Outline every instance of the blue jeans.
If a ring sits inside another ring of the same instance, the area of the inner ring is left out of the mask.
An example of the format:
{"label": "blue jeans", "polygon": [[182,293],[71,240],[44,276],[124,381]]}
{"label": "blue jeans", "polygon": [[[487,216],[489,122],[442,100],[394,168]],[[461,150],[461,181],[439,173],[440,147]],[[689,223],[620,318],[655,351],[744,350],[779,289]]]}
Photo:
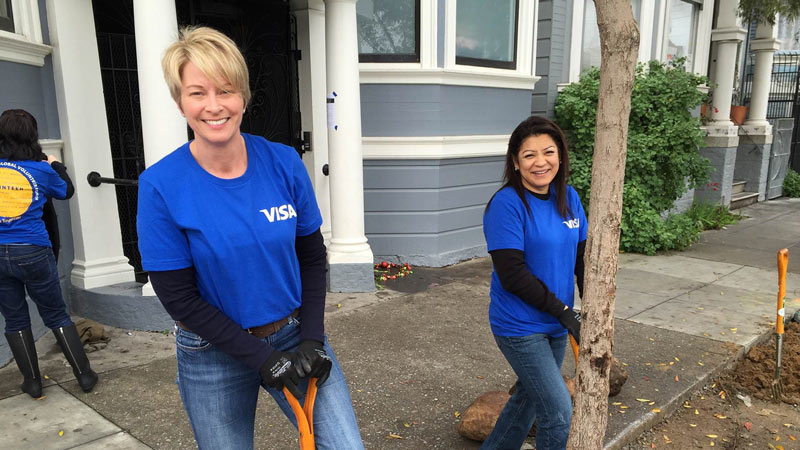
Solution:
{"label": "blue jeans", "polygon": [[0,244],[0,310],[5,320],[5,332],[8,334],[31,328],[31,324],[25,294],[25,289],[36,306],[45,325],[50,329],[72,325],[62,295],[55,259],[51,248],[33,245],[16,245]]}
{"label": "blue jeans", "polygon": [[[241,363],[192,332],[177,328],[176,336],[178,371],[177,381],[181,397],[192,427],[199,449],[236,450],[253,449],[254,425],[256,406],[261,380],[258,372]],[[329,377],[318,390],[313,417],[316,448],[337,450],[364,449],[343,372],[326,338],[325,348],[334,363]],[[284,351],[294,351],[299,344],[299,321],[294,317],[288,324],[272,335],[263,339],[274,348]],[[296,428],[296,419],[282,391],[265,388]],[[304,379],[300,386],[301,392],[305,392],[308,383]]]}
{"label": "blue jeans", "polygon": [[515,337],[494,336],[497,344],[518,377],[515,392],[508,401],[500,415],[493,430],[484,442],[480,449],[509,449],[518,450],[522,445],[535,420],[536,422],[536,450],[563,450],[566,446],[569,434],[572,409],[571,399],[563,381],[560,368],[563,361],[567,339],[567,335],[555,338],[542,334],[534,334],[529,336]]}

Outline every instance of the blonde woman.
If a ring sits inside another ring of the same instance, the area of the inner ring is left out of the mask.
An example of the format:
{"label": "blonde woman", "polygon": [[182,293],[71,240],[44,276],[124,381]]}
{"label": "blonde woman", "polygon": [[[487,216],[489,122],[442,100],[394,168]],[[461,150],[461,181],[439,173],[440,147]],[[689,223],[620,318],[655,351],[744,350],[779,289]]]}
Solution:
{"label": "blonde woman", "polygon": [[319,389],[313,416],[317,449],[363,449],[345,378],[324,333],[323,322],[326,287],[326,251],[319,228],[322,221],[308,175],[295,149],[240,132],[242,117],[250,97],[247,67],[242,55],[230,38],[215,30],[203,27],[184,29],[161,62],[170,92],[196,137],[146,170],[139,178],[138,231],[143,264],[162,303],[176,323],[179,391],[200,449],[252,449],[256,403],[260,387],[265,388],[292,422],[296,421],[281,388],[285,387],[301,399],[309,377],[317,377]]}

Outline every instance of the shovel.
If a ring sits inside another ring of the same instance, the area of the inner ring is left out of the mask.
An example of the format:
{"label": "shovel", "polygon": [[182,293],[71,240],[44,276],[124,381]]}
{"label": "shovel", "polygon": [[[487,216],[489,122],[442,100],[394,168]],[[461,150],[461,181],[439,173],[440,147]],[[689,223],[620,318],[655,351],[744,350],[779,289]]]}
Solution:
{"label": "shovel", "polygon": [[778,278],[779,286],[777,302],[776,337],[776,367],[775,378],[772,383],[772,399],[778,403],[781,399],[783,389],[780,377],[782,358],[782,350],[784,327],[784,319],[785,313],[783,300],[785,295],[786,287],[786,275],[788,263],[788,249],[784,248],[778,252]]}
{"label": "shovel", "polygon": [[283,388],[283,392],[289,403],[296,417],[298,429],[300,435],[299,440],[301,450],[315,450],[315,441],[313,427],[313,412],[317,390],[317,378],[311,377],[308,381],[308,385],[304,403],[302,409],[296,397],[290,393],[286,387]]}

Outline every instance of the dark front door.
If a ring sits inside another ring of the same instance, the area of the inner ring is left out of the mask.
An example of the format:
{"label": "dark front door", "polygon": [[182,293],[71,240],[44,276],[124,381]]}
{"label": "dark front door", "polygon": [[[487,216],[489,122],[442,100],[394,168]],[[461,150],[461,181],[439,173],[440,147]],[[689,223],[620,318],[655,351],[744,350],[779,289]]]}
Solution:
{"label": "dark front door", "polygon": [[232,38],[244,55],[248,67],[252,97],[243,117],[241,128],[243,132],[263,136],[269,140],[297,147],[301,137],[298,95],[297,66],[295,47],[295,24],[289,9],[288,1],[282,0],[176,0],[179,25],[206,25],[221,31]]}
{"label": "dark front door", "polygon": [[[301,134],[298,95],[297,62],[298,54],[295,50],[295,23],[287,0],[175,0],[179,25],[206,25],[216,28],[231,37],[243,52],[248,66],[252,96],[241,126],[242,131],[299,148]],[[145,167],[139,98],[133,12],[133,0],[92,0],[113,165],[113,178],[136,179]],[[134,267],[138,281],[143,282],[148,278],[142,269],[136,227],[137,189],[129,186],[116,186],[116,190],[124,253]]]}

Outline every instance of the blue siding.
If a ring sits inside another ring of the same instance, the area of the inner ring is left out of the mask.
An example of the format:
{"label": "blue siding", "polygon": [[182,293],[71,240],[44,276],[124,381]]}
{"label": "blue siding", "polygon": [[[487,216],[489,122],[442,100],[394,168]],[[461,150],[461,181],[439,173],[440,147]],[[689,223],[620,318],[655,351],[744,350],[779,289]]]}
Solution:
{"label": "blue siding", "polygon": [[452,264],[465,259],[485,255],[486,251],[482,230],[482,218],[485,205],[500,185],[504,161],[504,156],[443,160],[364,160],[365,229],[376,260],[393,260],[428,266],[440,266]]}
{"label": "blue siding", "polygon": [[384,136],[446,136],[510,134],[519,121],[530,113],[530,90],[440,85],[405,85],[361,84],[362,135],[367,137]]}
{"label": "blue siding", "polygon": [[52,58],[48,56],[43,67],[4,61],[0,61],[0,83],[2,87],[0,91],[0,110],[15,109],[23,109],[31,113],[36,119],[38,123],[40,139],[56,139],[60,138],[52,68]]}

